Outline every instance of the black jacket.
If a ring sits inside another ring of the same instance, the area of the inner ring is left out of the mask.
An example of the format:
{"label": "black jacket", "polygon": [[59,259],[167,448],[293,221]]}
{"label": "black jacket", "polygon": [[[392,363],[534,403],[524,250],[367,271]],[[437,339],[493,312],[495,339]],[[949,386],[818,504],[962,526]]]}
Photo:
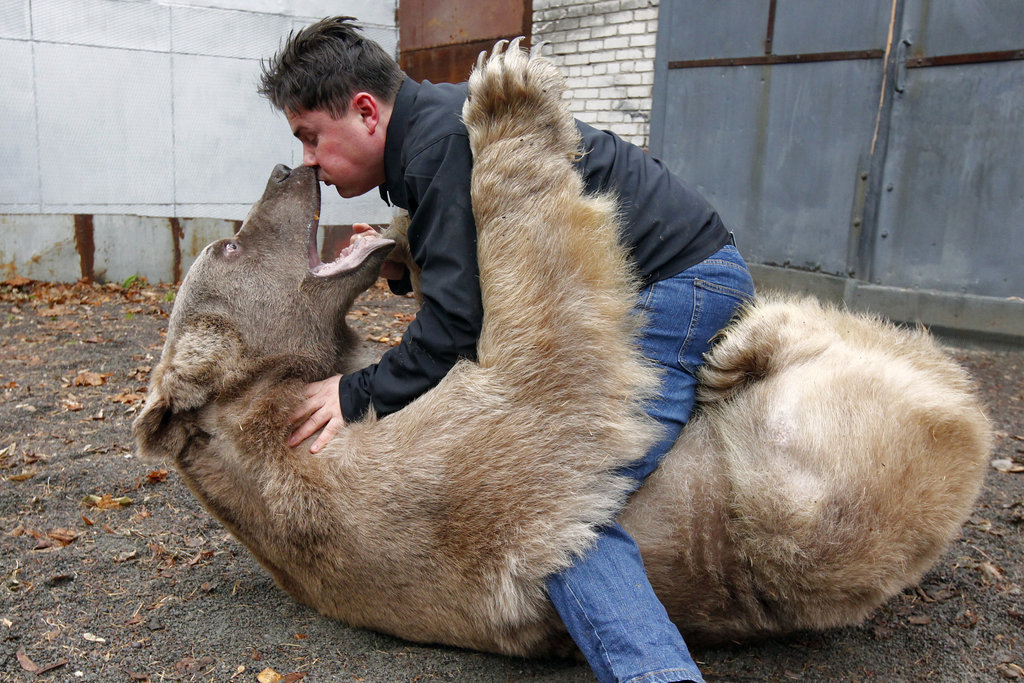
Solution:
{"label": "black jacket", "polygon": [[[466,85],[419,83],[406,79],[396,98],[387,130],[385,150],[386,183],[380,187],[382,199],[407,210],[411,217],[408,235],[413,260],[421,267],[423,306],[397,346],[386,352],[379,363],[343,377],[340,386],[341,409],[347,422],[363,417],[371,405],[379,416],[395,412],[437,384],[460,357],[474,359],[483,317],[476,252],[476,230],[470,199],[471,152],[461,112],[466,96]],[[730,237],[714,209],[698,194],[681,183],[661,162],[613,134],[578,122],[585,152],[578,164],[589,192],[613,190],[618,198],[625,242],[645,285],[672,276],[705,259],[726,244]],[[409,290],[408,282],[391,282],[392,289],[399,294]]]}

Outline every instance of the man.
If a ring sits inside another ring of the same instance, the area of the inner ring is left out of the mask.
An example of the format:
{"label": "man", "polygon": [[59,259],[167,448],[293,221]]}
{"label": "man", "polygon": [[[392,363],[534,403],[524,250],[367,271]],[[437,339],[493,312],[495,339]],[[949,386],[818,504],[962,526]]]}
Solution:
{"label": "man", "polygon": [[[361,36],[350,17],[325,19],[291,36],[284,47],[265,65],[260,91],[287,115],[293,133],[303,144],[303,164],[318,168],[318,178],[348,198],[379,188],[383,199],[408,210],[411,218],[408,234],[412,258],[421,268],[423,305],[398,346],[385,353],[380,362],[353,374],[329,378],[307,386],[306,400],[294,416],[293,446],[323,428],[310,450],[317,452],[348,421],[360,419],[372,407],[378,416],[395,412],[435,385],[461,357],[474,359],[483,316],[476,253],[476,232],[470,200],[471,153],[461,114],[466,85],[417,83],[407,78],[381,47]],[[660,162],[612,134],[578,123],[585,149],[577,165],[590,192],[615,192],[622,216],[623,236],[644,285],[636,308],[646,316],[640,342],[645,356],[663,370],[662,389],[647,411],[665,427],[663,439],[627,471],[640,485],[675,441],[694,408],[695,374],[712,339],[753,290],[750,274],[716,212],[703,199],[680,183]],[[548,579],[549,596],[599,680],[656,683],[702,679],[680,635],[650,587],[635,542],[615,524],[601,531],[596,547],[572,567]],[[398,294],[409,290],[408,273],[393,269],[382,273]],[[357,224],[354,239],[370,227]]]}

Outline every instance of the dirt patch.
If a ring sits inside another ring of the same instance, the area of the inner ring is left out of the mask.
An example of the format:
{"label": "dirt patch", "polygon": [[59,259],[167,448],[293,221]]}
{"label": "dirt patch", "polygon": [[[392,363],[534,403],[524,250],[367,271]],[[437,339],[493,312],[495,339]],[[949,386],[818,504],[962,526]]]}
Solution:
{"label": "dirt patch", "polygon": [[[330,621],[291,601],[199,505],[176,474],[135,459],[130,426],[160,352],[175,289],[138,283],[58,285],[17,281],[0,286],[0,425],[0,680],[431,681],[592,681],[588,667],[574,662],[527,661],[447,648],[416,645]],[[860,626],[760,643],[693,652],[708,679],[733,680],[993,680],[1024,679],[1024,538],[1024,352],[951,349],[976,378],[998,435],[984,491],[962,535],[918,587],[905,590]],[[414,301],[374,288],[358,301],[351,317],[355,328],[381,352],[396,342],[416,309]]]}

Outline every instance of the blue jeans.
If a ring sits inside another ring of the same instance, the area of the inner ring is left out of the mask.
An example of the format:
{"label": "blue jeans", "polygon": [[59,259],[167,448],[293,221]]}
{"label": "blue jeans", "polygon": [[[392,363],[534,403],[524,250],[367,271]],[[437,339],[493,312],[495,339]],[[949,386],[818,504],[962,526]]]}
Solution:
{"label": "blue jeans", "polygon": [[[629,681],[637,683],[704,681],[680,634],[650,586],[638,548],[626,531],[616,523],[600,531],[596,546],[571,567],[548,578],[547,587],[551,601],[600,682]],[[648,405],[647,412],[663,426],[663,436],[644,457],[623,470],[640,484],[654,470],[676,440],[694,408],[697,381],[695,374],[711,344],[712,338],[727,324],[740,304],[753,296],[753,283],[746,265],[735,246],[727,245],[704,261],[671,278],[657,282],[642,290],[636,309],[647,318],[639,342],[644,355],[663,372],[659,396]]]}

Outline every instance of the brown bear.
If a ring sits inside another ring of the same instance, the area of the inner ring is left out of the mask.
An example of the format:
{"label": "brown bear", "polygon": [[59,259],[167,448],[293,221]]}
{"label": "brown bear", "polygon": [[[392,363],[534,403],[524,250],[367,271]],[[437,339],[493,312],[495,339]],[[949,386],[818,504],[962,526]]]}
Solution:
{"label": "brown bear", "polygon": [[712,642],[852,623],[913,582],[935,561],[971,510],[989,451],[989,425],[965,375],[924,331],[911,331],[805,300],[761,296],[728,328],[708,359],[697,413],[657,472],[627,500],[630,483],[616,472],[643,454],[656,433],[642,410],[655,379],[633,344],[637,321],[631,312],[637,287],[617,238],[614,198],[587,196],[573,165],[579,136],[562,99],[563,79],[547,60],[501,44],[474,69],[464,115],[474,155],[472,190],[485,318],[476,362],[462,361],[433,389],[396,414],[350,424],[315,457],[305,444],[289,449],[290,419],[304,383],[364,364],[344,316],[355,297],[369,286],[401,231],[362,240],[327,268],[315,256],[320,190],[313,169],[278,167],[237,235],[206,247],[179,290],[161,359],[134,429],[140,455],[171,460],[195,494],[292,596],[330,616],[409,639],[521,655],[549,654],[566,641],[544,592],[544,579],[587,549],[596,528],[616,518],[639,543],[655,591],[688,639]]}

